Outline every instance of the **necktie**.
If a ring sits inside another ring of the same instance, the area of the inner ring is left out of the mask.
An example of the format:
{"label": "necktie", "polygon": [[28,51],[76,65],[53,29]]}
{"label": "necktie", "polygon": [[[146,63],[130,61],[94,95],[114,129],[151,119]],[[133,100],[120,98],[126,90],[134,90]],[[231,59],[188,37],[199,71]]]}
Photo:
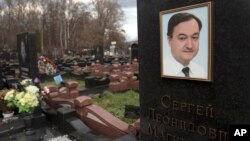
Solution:
{"label": "necktie", "polygon": [[183,74],[184,72],[185,77],[189,77],[189,67],[186,67],[182,69]]}

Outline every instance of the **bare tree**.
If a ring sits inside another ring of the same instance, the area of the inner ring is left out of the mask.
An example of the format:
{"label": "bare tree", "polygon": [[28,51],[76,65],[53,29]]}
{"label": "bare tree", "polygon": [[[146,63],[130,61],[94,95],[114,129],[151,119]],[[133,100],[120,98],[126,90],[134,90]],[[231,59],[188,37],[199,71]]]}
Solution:
{"label": "bare tree", "polygon": [[108,46],[110,42],[108,43],[106,39],[112,40],[110,34],[111,34],[115,32],[119,33],[122,29],[121,28],[121,23],[124,19],[124,14],[122,10],[120,5],[118,4],[117,0],[94,0],[92,1],[93,5],[93,9],[95,21],[97,26],[98,26],[96,36],[100,36],[98,37],[99,39],[95,42],[98,44],[104,46],[102,47]]}
{"label": "bare tree", "polygon": [[56,48],[62,52],[67,49],[80,50],[97,46],[101,46],[105,47],[109,46],[110,42],[115,40],[118,44],[123,42],[125,40],[124,36],[121,32],[121,26],[124,16],[122,9],[116,0],[94,0],[88,5],[81,3],[75,3],[74,0],[4,0],[0,5],[0,27],[1,31],[0,36],[0,46],[7,48],[16,48],[16,35],[23,32],[36,32],[41,33],[42,47],[42,52],[49,54]]}

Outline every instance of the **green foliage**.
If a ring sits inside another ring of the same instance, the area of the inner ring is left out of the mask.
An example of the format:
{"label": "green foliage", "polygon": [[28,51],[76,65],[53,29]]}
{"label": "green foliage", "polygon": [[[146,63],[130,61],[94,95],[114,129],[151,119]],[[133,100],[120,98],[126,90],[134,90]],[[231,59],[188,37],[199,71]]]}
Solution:
{"label": "green foliage", "polygon": [[125,107],[125,105],[132,105],[139,106],[139,95],[137,92],[130,90],[128,91],[121,93],[114,93],[107,91],[105,91],[104,96],[100,98],[98,95],[94,95],[92,98],[95,104],[105,109],[112,114],[118,118],[129,124],[135,123],[136,119],[129,119],[124,117]]}
{"label": "green foliage", "polygon": [[24,79],[26,80],[22,80],[21,85],[23,87],[23,91],[17,91],[13,89],[9,90],[6,94],[4,98],[5,102],[6,102],[8,107],[13,107],[13,106],[18,108],[19,112],[20,113],[24,112],[25,113],[31,113],[39,104],[39,88],[37,87],[33,84],[31,79]]}

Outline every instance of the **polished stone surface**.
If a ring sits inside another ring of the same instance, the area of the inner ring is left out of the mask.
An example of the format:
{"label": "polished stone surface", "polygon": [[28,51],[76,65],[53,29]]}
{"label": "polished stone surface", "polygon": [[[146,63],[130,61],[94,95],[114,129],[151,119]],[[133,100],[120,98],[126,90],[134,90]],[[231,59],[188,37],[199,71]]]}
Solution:
{"label": "polished stone surface", "polygon": [[[250,50],[249,46],[250,28],[250,5],[249,0],[194,0],[137,0],[138,12],[138,42],[140,49],[139,53],[140,57],[140,94],[142,141],[161,140],[164,138],[160,136],[162,130],[164,135],[174,135],[189,141],[197,141],[220,140],[220,135],[219,131],[224,131],[228,133],[229,126],[232,124],[250,124],[250,78],[250,70]],[[160,76],[161,72],[160,51],[160,27],[159,12],[162,11],[205,2],[212,1],[213,6],[212,19],[212,55],[212,82],[206,82],[190,80],[185,80],[170,78],[163,78]],[[178,119],[178,126],[181,126],[180,121],[184,121],[192,123],[197,127],[196,132],[184,130],[179,127],[177,128],[165,125],[168,118],[175,120]],[[205,117],[206,110],[203,109],[203,116],[199,110],[206,107],[210,105],[213,109],[213,117]],[[169,96],[171,104],[171,108],[167,108],[162,105],[162,100],[163,96]],[[186,111],[181,111],[180,106],[181,102],[185,107],[185,104],[195,105],[195,107],[192,106],[190,113]],[[149,122],[155,123],[158,131],[154,130],[152,135],[149,132]],[[208,132],[211,128],[216,130],[216,139],[211,139],[214,137]],[[155,114],[149,117],[150,113],[149,108],[155,109]],[[201,131],[197,132],[197,130],[206,129],[205,136]],[[157,131],[157,135],[153,134]]]}

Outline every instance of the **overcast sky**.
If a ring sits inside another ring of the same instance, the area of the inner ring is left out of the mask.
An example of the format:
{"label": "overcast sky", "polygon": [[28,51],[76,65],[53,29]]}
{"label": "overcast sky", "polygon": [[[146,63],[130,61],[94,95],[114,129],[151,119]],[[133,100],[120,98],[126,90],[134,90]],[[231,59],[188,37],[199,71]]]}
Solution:
{"label": "overcast sky", "polygon": [[118,3],[123,7],[136,7],[136,0],[118,0]]}
{"label": "overcast sky", "polygon": [[125,14],[126,20],[124,22],[123,29],[124,29],[126,33],[126,37],[127,41],[133,41],[138,39],[137,28],[137,9],[136,0],[118,0],[121,5],[123,10]]}

